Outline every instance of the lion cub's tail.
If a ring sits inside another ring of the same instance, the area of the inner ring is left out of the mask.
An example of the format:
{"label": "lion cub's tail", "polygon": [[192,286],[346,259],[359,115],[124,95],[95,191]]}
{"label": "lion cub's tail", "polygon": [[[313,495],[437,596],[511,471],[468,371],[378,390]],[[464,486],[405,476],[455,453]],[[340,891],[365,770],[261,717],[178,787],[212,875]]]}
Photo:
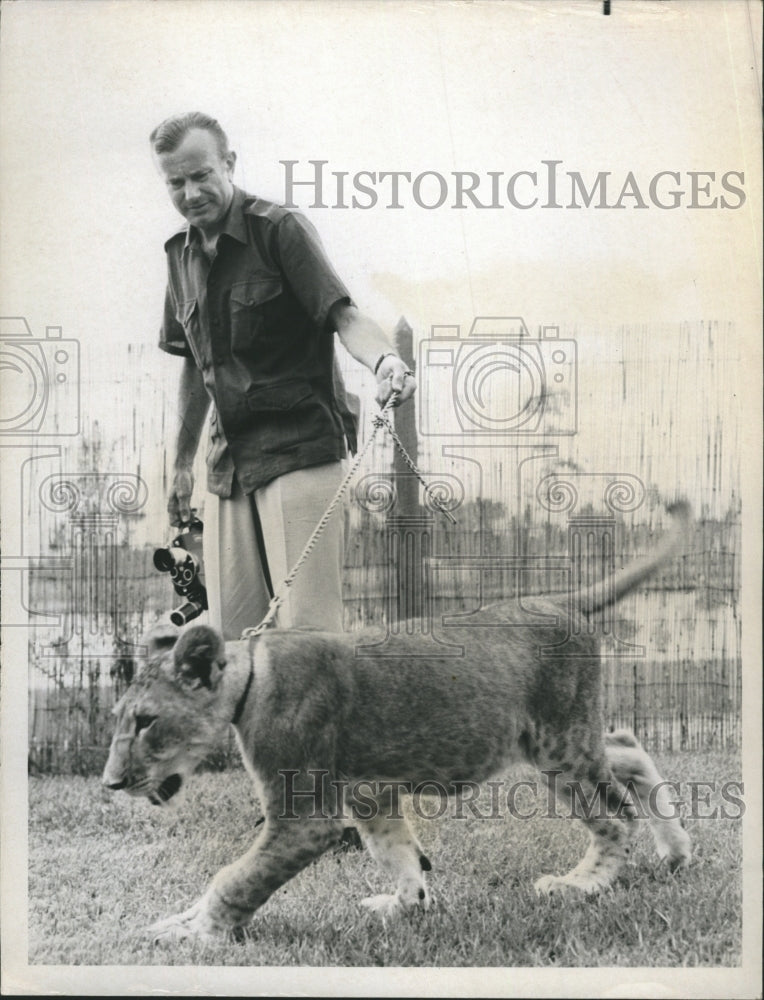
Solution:
{"label": "lion cub's tail", "polygon": [[648,578],[663,564],[682,550],[693,520],[691,507],[686,500],[681,500],[666,508],[673,518],[673,523],[654,552],[648,556],[633,563],[607,579],[581,592],[576,599],[577,608],[584,614],[592,614],[618,601]]}

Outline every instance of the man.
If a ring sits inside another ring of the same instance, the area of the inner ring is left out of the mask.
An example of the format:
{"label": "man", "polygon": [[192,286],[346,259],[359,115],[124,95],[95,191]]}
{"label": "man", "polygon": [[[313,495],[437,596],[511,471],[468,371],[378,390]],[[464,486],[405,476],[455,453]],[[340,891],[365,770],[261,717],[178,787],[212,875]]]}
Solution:
{"label": "man", "polygon": [[[378,402],[383,405],[395,390],[401,403],[413,395],[416,382],[377,324],[360,313],[326,257],[314,228],[300,214],[244,193],[232,183],[236,155],[217,121],[197,111],[167,119],[149,137],[156,162],[176,208],[189,224],[167,241],[168,285],[159,347],[183,358],[179,392],[179,426],[168,510],[172,525],[186,524],[191,517],[192,467],[206,416],[212,402],[210,444],[207,456],[209,501],[205,510],[204,557],[212,623],[230,640],[261,621],[272,593],[292,567],[341,480],[346,447],[355,448],[355,424],[334,355],[335,330],[349,353],[376,373]],[[342,630],[343,523],[340,516],[333,517],[278,613],[280,626],[312,626]]]}

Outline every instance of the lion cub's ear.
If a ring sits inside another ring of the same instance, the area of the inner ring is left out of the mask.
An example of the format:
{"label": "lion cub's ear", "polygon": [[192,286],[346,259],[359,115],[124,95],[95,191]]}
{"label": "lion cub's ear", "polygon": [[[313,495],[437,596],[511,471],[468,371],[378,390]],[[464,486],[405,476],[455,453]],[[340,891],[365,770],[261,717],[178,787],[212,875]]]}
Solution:
{"label": "lion cub's ear", "polygon": [[144,635],[141,641],[147,648],[147,658],[152,660],[174,646],[180,635],[180,629],[168,622],[158,622]]}
{"label": "lion cub's ear", "polygon": [[183,632],[175,647],[173,655],[177,673],[180,679],[194,687],[204,686],[212,690],[217,686],[226,663],[224,641],[216,631],[207,626],[194,626]]}

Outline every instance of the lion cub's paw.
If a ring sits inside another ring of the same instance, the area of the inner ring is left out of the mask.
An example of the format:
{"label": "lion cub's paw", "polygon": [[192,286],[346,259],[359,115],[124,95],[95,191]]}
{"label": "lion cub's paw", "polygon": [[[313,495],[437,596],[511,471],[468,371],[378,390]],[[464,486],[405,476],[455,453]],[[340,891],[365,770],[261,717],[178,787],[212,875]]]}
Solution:
{"label": "lion cub's paw", "polygon": [[362,900],[362,905],[383,917],[396,917],[401,914],[418,909],[427,910],[430,904],[430,894],[424,889],[417,889],[415,897],[410,900],[403,898],[400,892],[393,894],[380,894],[368,897]]}
{"label": "lion cub's paw", "polygon": [[181,940],[192,939],[207,941],[218,940],[231,932],[217,927],[211,922],[199,904],[197,904],[188,910],[156,922],[148,928],[148,933],[153,935],[153,944],[158,945],[171,945]]}
{"label": "lion cub's paw", "polygon": [[677,827],[669,831],[662,831],[660,841],[656,838],[656,848],[661,862],[666,863],[672,872],[689,867],[692,855],[692,842],[690,837],[682,827]]}
{"label": "lion cub's paw", "polygon": [[592,876],[579,873],[571,873],[563,876],[544,875],[534,882],[534,888],[538,896],[548,896],[572,891],[591,895],[599,892],[606,887],[607,883]]}
{"label": "lion cub's paw", "polygon": [[404,907],[402,902],[397,894],[380,894],[367,897],[361,901],[361,905],[383,917],[396,917],[404,912]]}

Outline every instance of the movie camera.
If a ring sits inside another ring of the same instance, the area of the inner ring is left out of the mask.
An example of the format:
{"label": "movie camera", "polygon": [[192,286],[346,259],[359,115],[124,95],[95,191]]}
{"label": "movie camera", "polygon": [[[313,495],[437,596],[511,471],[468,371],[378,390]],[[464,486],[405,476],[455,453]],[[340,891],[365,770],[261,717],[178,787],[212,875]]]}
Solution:
{"label": "movie camera", "polygon": [[202,538],[203,522],[193,515],[192,520],[167,547],[155,549],[153,560],[155,568],[161,572],[169,572],[175,592],[186,601],[171,613],[170,619],[173,624],[180,627],[195,619],[204,611],[208,609],[207,593],[203,580]]}

